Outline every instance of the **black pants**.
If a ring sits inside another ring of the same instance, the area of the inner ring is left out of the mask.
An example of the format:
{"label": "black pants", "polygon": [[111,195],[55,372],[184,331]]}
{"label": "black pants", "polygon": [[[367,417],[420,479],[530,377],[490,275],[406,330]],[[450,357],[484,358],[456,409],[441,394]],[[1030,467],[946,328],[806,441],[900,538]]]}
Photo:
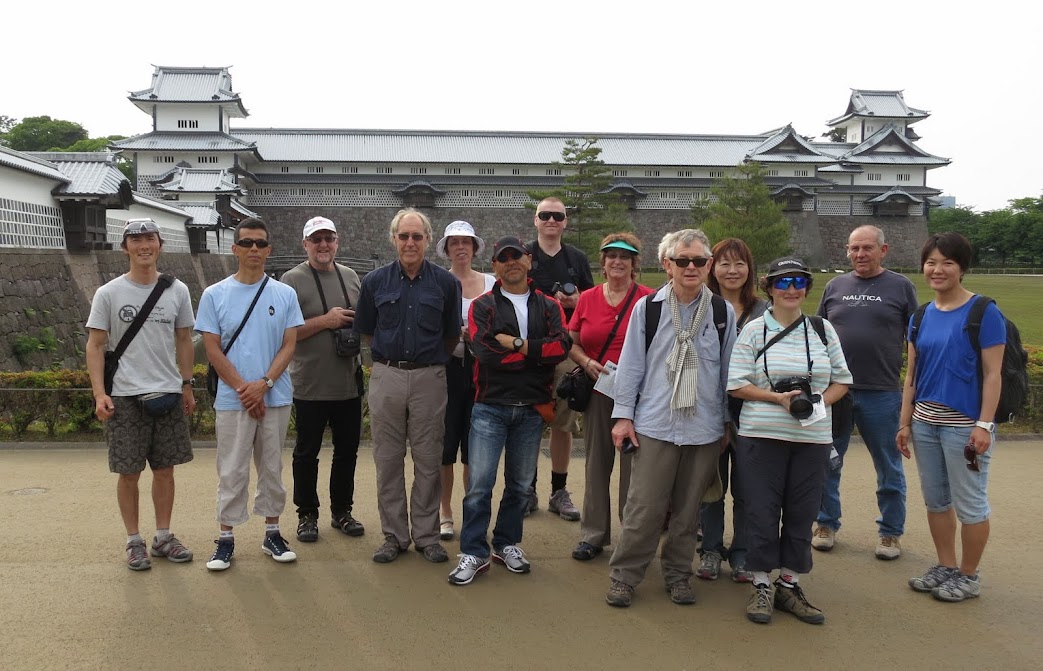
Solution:
{"label": "black pants", "polygon": [[338,514],[352,511],[353,504],[354,480],[361,429],[361,398],[335,401],[310,401],[295,398],[297,440],[294,448],[292,464],[294,483],[293,500],[299,515],[306,513],[318,513],[320,505],[317,490],[318,456],[327,424],[331,428],[333,448],[330,477],[330,506],[333,513]]}
{"label": "black pants", "polygon": [[470,429],[470,418],[474,400],[473,364],[474,360],[469,354],[462,359],[451,356],[446,368],[447,391],[448,395],[445,416],[445,432],[443,442],[442,466],[456,464],[458,452],[463,465],[468,464],[468,440]]}

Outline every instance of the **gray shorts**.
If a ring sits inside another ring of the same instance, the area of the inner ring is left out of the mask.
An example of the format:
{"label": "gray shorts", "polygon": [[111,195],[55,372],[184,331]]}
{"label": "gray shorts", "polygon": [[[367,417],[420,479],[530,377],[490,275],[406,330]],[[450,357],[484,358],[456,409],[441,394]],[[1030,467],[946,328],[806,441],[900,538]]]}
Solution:
{"label": "gray shorts", "polygon": [[118,397],[113,397],[114,416],[105,422],[105,433],[109,449],[109,465],[111,473],[134,474],[144,471],[146,460],[153,470],[163,469],[189,462],[193,459],[188,418],[184,414],[183,405],[179,404],[166,415],[157,419],[144,414],[136,397]]}

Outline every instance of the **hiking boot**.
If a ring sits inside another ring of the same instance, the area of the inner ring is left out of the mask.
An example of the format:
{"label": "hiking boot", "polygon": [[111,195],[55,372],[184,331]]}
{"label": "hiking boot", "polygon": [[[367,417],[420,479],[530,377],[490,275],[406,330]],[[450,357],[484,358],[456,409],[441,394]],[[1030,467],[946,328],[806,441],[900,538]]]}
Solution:
{"label": "hiking boot", "polygon": [[533,487],[529,487],[527,495],[527,505],[524,514],[525,518],[538,509],[538,495]]}
{"label": "hiking boot", "polygon": [[736,583],[752,583],[753,579],[753,572],[746,569],[746,565],[744,560],[734,561],[729,560],[731,571],[731,580]]}
{"label": "hiking boot", "polygon": [[286,540],[281,535],[278,531],[270,534],[266,535],[261,547],[264,553],[270,556],[277,562],[286,563],[295,561],[297,557],[295,553],[291,551]]}
{"label": "hiking boot", "polygon": [[517,545],[507,545],[494,551],[493,560],[503,565],[509,570],[514,573],[529,573],[531,569],[531,565],[525,557],[524,552]]}
{"label": "hiking boot", "polygon": [[157,537],[154,537],[150,550],[150,555],[156,557],[164,557],[172,562],[179,563],[191,561],[193,557],[192,551],[185,547],[173,534],[160,544]]}
{"label": "hiking boot", "polygon": [[808,602],[799,584],[788,586],[777,580],[775,586],[774,604],[777,609],[789,612],[803,622],[811,624],[822,624],[826,620],[823,612]]}
{"label": "hiking boot", "polygon": [[207,569],[215,571],[227,570],[230,567],[234,552],[234,539],[229,539],[225,540],[219,539],[214,541],[217,546],[213,555],[206,565]]}
{"label": "hiking boot", "polygon": [[875,554],[876,558],[884,560],[892,560],[898,558],[901,554],[901,549],[900,538],[893,536],[881,536],[875,550]]}
{"label": "hiking boot", "polygon": [[672,603],[680,605],[690,605],[696,603],[696,595],[692,589],[688,579],[680,579],[666,586],[666,590],[669,592]]}
{"label": "hiking boot", "polygon": [[448,555],[443,546],[439,543],[433,543],[422,548],[418,546],[416,550],[422,554],[425,559],[433,563],[442,563],[448,561]]}
{"label": "hiking boot", "polygon": [[835,543],[836,531],[826,526],[818,525],[814,531],[811,544],[814,549],[821,551],[829,551],[834,548]]}
{"label": "hiking boot", "polygon": [[151,568],[151,561],[143,539],[137,541],[129,542],[126,546],[126,556],[128,568],[135,571],[147,570]]}
{"label": "hiking boot", "polygon": [[932,596],[936,599],[948,602],[957,602],[980,596],[980,581],[978,575],[968,576],[956,571],[942,584],[932,590]]}
{"label": "hiking boot", "polygon": [[300,516],[296,534],[297,540],[303,542],[315,542],[319,539],[318,522],[318,517],[317,513],[305,513]]}
{"label": "hiking boot", "polygon": [[751,595],[748,601],[746,609],[747,618],[754,623],[767,624],[771,622],[774,609],[775,586],[771,585],[763,585],[753,584]]}
{"label": "hiking boot", "polygon": [[592,560],[603,552],[603,548],[591,545],[591,544],[581,541],[573,551],[572,554],[572,558],[582,561]]}
{"label": "hiking boot", "polygon": [[936,588],[945,583],[950,577],[958,572],[957,568],[935,565],[928,569],[923,575],[911,578],[908,582],[909,586],[914,590],[920,592],[931,592]]}
{"label": "hiking boot", "polygon": [[350,511],[346,511],[341,513],[333,513],[331,517],[331,526],[341,531],[345,534],[354,537],[358,537],[364,535],[365,531],[363,524],[358,521],[352,516]]}
{"label": "hiking boot", "polygon": [[606,601],[610,606],[625,608],[631,605],[634,588],[631,586],[618,580],[612,579],[611,585],[606,595]]}
{"label": "hiking boot", "polygon": [[718,552],[712,551],[706,551],[703,554],[698,568],[694,574],[699,578],[705,580],[717,580],[719,576],[722,561],[722,557]]}
{"label": "hiking boot", "polygon": [[559,515],[563,519],[569,521],[579,521],[581,516],[580,512],[575,506],[571,500],[570,492],[563,488],[554,492],[550,498],[548,504],[548,510]]}
{"label": "hiking boot", "polygon": [[448,582],[454,585],[465,585],[470,583],[480,574],[487,572],[491,564],[490,558],[480,558],[476,556],[467,554],[461,554],[457,567],[449,573]]}
{"label": "hiking boot", "polygon": [[440,540],[451,540],[455,537],[454,523],[453,519],[449,517],[444,517],[440,519]]}
{"label": "hiking boot", "polygon": [[393,561],[398,557],[402,550],[397,540],[391,536],[387,536],[384,543],[375,551],[372,557],[373,561],[379,563],[389,563]]}

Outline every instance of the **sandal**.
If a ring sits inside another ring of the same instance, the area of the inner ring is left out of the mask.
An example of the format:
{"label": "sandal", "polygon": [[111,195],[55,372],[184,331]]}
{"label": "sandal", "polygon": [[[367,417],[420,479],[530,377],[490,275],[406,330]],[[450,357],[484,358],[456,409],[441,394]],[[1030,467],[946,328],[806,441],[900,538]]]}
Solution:
{"label": "sandal", "polygon": [[331,517],[331,527],[338,529],[347,535],[356,537],[364,535],[365,531],[363,524],[358,521],[352,516],[350,512],[338,513],[334,513]]}
{"label": "sandal", "polygon": [[440,540],[449,540],[453,539],[455,534],[454,527],[454,523],[452,517],[443,517],[440,521]]}

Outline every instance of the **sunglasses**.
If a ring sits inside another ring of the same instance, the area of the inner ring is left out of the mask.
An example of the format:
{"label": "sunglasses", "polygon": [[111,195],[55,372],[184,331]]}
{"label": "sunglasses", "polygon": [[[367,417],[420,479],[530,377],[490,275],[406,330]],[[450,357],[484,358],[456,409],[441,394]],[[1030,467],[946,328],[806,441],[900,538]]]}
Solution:
{"label": "sunglasses", "polygon": [[979,467],[976,448],[969,444],[964,447],[964,456],[967,461],[967,469],[974,472],[979,472]]}
{"label": "sunglasses", "polygon": [[317,245],[323,243],[331,244],[337,241],[338,237],[335,235],[326,235],[324,236],[318,235],[307,238],[311,243]]}
{"label": "sunglasses", "polygon": [[234,244],[239,247],[248,248],[256,246],[259,249],[263,249],[269,247],[269,241],[262,239],[253,239],[245,238],[237,240]]}
{"label": "sunglasses", "polygon": [[496,256],[496,260],[501,263],[505,263],[508,261],[512,261],[519,260],[523,256],[522,252],[515,249],[505,249]]}
{"label": "sunglasses", "polygon": [[803,290],[807,288],[809,281],[807,277],[801,276],[795,277],[783,277],[775,279],[773,283],[773,288],[780,290],[786,290],[792,287],[798,290]]}
{"label": "sunglasses", "polygon": [[425,238],[425,234],[421,233],[398,233],[397,236],[398,240],[405,242],[411,239],[415,242],[422,242]]}
{"label": "sunglasses", "polygon": [[683,258],[675,258],[671,257],[670,260],[672,262],[680,268],[687,268],[689,264],[693,264],[697,268],[702,268],[706,266],[711,259],[711,257]]}
{"label": "sunglasses", "polygon": [[633,256],[631,253],[623,251],[617,251],[613,252],[605,252],[605,259],[616,259],[629,260],[633,258]]}
{"label": "sunglasses", "polygon": [[542,221],[546,222],[552,218],[557,222],[561,222],[565,220],[566,214],[562,212],[554,212],[545,211],[537,213],[537,217]]}

